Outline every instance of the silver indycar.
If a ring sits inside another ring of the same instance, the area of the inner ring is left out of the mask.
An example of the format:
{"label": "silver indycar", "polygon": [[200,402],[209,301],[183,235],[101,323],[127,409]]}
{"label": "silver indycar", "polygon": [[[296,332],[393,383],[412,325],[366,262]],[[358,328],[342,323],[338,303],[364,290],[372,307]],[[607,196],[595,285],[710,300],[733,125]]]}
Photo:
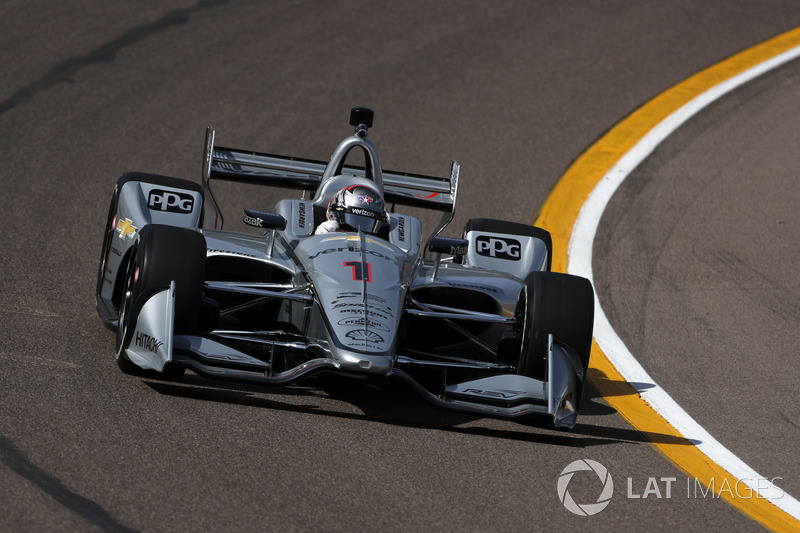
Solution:
{"label": "silver indycar", "polygon": [[[288,385],[322,372],[380,382],[402,381],[435,406],[490,417],[539,421],[556,428],[572,428],[577,418],[591,350],[594,307],[594,290],[587,279],[550,271],[552,246],[549,232],[531,225],[484,218],[468,220],[459,239],[440,235],[455,213],[460,167],[454,160],[448,176],[438,177],[383,170],[375,145],[367,138],[374,114],[367,108],[353,108],[349,119],[356,132],[338,145],[327,163],[216,146],[214,128],[207,128],[201,183],[147,173],[125,173],[113,191],[102,248],[96,290],[97,311],[106,326],[116,332],[116,360],[122,372],[179,379],[187,369],[205,377],[271,385]],[[258,229],[245,232],[223,230],[223,216],[211,186],[214,179],[299,190],[296,198],[281,199],[269,212],[244,208],[242,223]],[[420,220],[395,209],[402,206],[440,211],[442,220],[425,239]],[[363,165],[345,164],[352,150],[363,153]]]}

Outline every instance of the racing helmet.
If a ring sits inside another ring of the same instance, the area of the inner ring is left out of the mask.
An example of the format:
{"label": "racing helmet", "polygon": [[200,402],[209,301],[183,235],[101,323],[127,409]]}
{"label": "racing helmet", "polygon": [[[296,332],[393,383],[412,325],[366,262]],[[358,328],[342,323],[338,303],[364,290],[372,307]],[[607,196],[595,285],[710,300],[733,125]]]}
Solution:
{"label": "racing helmet", "polygon": [[379,193],[370,187],[362,185],[354,185],[341,189],[332,199],[329,203],[326,216],[330,220],[335,220],[339,225],[340,231],[359,231],[376,234],[383,232],[389,227],[388,217],[385,211],[385,204]]}

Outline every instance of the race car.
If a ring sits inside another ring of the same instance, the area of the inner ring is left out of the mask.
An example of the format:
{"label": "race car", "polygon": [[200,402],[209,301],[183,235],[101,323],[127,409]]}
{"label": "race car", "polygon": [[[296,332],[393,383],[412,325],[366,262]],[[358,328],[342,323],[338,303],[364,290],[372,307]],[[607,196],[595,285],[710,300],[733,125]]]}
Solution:
{"label": "race car", "polygon": [[[551,271],[552,242],[548,231],[526,224],[482,218],[468,220],[459,239],[440,235],[454,217],[461,166],[453,160],[448,176],[438,177],[383,170],[375,145],[367,138],[375,116],[370,108],[352,108],[349,121],[356,131],[337,146],[328,162],[254,152],[215,146],[215,129],[207,128],[201,183],[142,172],[125,173],[118,181],[112,195],[101,253],[96,292],[97,310],[106,327],[116,331],[116,360],[122,372],[136,374],[146,371],[166,379],[179,379],[187,368],[203,377],[272,385],[289,385],[321,372],[377,382],[403,381],[434,406],[484,416],[545,423],[555,428],[572,428],[577,418],[590,357],[595,295],[588,279]],[[303,191],[294,198],[281,199],[269,212],[244,208],[242,223],[258,229],[247,232],[223,230],[223,216],[210,184],[216,179]],[[420,219],[397,211],[398,205],[442,212],[441,221],[424,241]],[[363,165],[345,164],[353,149],[363,152]]]}

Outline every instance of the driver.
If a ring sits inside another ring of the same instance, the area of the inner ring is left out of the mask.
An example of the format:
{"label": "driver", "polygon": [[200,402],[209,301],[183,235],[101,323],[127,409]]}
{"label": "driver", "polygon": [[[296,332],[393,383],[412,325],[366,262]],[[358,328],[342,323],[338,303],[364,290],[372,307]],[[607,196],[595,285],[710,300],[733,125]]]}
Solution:
{"label": "driver", "polygon": [[342,189],[333,197],[328,206],[326,214],[327,220],[319,225],[315,232],[315,235],[338,231],[361,231],[365,233],[380,234],[389,228],[389,220],[385,211],[384,202],[379,193],[370,187],[362,185],[353,185]]}

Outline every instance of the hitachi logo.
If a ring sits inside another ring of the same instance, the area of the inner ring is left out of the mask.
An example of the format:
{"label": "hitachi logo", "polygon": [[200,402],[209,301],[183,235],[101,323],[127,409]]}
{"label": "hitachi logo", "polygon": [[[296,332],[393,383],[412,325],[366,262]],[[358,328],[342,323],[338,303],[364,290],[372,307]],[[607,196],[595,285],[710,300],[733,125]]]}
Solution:
{"label": "hitachi logo", "polygon": [[135,344],[138,346],[154,353],[157,353],[157,351],[164,343],[150,336],[137,331],[136,333]]}

